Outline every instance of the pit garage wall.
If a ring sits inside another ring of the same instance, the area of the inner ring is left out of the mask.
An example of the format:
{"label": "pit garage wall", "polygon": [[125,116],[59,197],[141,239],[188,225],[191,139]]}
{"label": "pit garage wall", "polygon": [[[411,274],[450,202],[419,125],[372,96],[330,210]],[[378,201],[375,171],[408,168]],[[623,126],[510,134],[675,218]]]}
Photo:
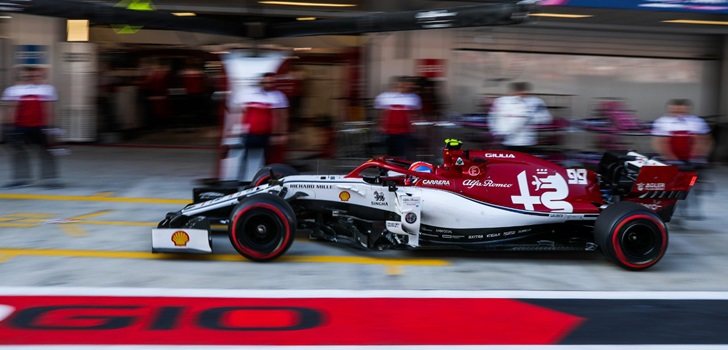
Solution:
{"label": "pit garage wall", "polygon": [[576,95],[563,102],[569,105],[566,117],[574,119],[590,116],[598,98],[611,97],[623,98],[642,120],[653,120],[663,113],[666,101],[672,98],[690,98],[696,103],[696,113],[706,116],[719,115],[719,95],[722,39],[716,36],[643,33],[637,34],[617,31],[569,30],[520,26],[373,34],[368,36],[369,79],[368,86],[369,97],[373,97],[385,88],[391,76],[415,74],[415,64],[418,59],[446,59],[443,95],[449,104],[448,113],[477,113],[481,95],[504,94],[510,81],[531,81],[536,93]]}
{"label": "pit garage wall", "polygon": [[9,84],[13,83],[20,62],[13,56],[19,45],[37,45],[45,48],[43,67],[47,69],[47,81],[56,87],[60,99],[54,105],[54,124],[65,133],[59,136],[62,141],[87,142],[96,141],[96,114],[95,110],[96,98],[96,47],[91,43],[66,43],[66,20],[58,18],[12,14],[12,19],[6,20],[1,29],[0,35],[5,37],[2,48],[11,51],[11,62],[4,65],[8,76],[4,77],[5,83]]}

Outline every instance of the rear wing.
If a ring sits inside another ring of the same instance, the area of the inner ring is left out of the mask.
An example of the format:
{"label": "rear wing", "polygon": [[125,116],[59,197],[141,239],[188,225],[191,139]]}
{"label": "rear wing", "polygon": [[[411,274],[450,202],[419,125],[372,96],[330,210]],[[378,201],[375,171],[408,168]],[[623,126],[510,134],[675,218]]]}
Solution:
{"label": "rear wing", "polygon": [[612,196],[617,196],[620,200],[636,202],[644,205],[659,214],[666,222],[670,220],[677,201],[686,198],[698,179],[697,173],[692,171],[683,171],[676,166],[667,164],[635,152],[618,153],[614,152],[609,152],[604,155],[599,165],[602,189],[610,191]]}

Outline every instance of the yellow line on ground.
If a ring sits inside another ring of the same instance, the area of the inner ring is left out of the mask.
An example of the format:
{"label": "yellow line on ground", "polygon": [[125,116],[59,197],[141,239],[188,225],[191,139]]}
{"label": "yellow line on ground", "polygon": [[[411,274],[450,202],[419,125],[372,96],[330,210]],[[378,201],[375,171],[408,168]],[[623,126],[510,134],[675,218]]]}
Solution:
{"label": "yellow line on ground", "polygon": [[4,221],[4,220],[16,218],[27,219],[46,219],[52,216],[52,214],[44,213],[30,213],[18,212],[20,213],[15,213],[7,214],[2,217],[0,217],[0,221]]}
{"label": "yellow line on ground", "polygon": [[386,271],[387,275],[394,276],[402,275],[403,274],[403,270],[401,266],[399,265],[388,265]]}
{"label": "yellow line on ground", "polygon": [[69,220],[83,220],[92,218],[108,214],[109,213],[113,211],[111,210],[102,210],[98,211],[86,214],[75,216],[68,219]]}
{"label": "yellow line on ground", "polygon": [[119,226],[140,227],[144,227],[155,228],[158,224],[158,222],[144,222],[122,221],[108,221],[88,220],[84,220],[79,222],[76,224],[85,225],[89,225],[112,226]]}
{"label": "yellow line on ground", "polygon": [[120,203],[151,204],[159,204],[182,205],[190,204],[191,200],[173,199],[151,198],[123,197],[90,196],[72,195],[58,195],[36,194],[8,193],[0,193],[0,200],[33,200],[56,201],[72,201],[95,202]]}
{"label": "yellow line on ground", "polygon": [[80,226],[76,224],[62,224],[64,225],[60,225],[61,230],[67,235],[73,237],[83,237],[87,235],[86,231]]}
{"label": "yellow line on ground", "polygon": [[39,213],[12,213],[0,216],[0,228],[29,228],[34,227],[43,223],[48,219],[52,217],[52,214]]}
{"label": "yellow line on ground", "polygon": [[37,226],[37,224],[27,224],[9,223],[0,223],[0,228],[31,228]]}
{"label": "yellow line on ground", "polygon": [[[58,257],[91,258],[133,259],[154,260],[168,260],[172,259],[187,260],[201,260],[247,262],[244,258],[238,255],[230,254],[196,255],[168,254],[133,251],[111,251],[89,250],[43,249],[0,248],[0,256],[5,256],[9,259],[13,257],[28,256]],[[411,259],[381,258],[346,256],[313,256],[289,255],[281,258],[279,262],[318,263],[347,264],[367,265],[400,266],[404,265],[413,266],[447,266],[450,262],[439,259]]]}

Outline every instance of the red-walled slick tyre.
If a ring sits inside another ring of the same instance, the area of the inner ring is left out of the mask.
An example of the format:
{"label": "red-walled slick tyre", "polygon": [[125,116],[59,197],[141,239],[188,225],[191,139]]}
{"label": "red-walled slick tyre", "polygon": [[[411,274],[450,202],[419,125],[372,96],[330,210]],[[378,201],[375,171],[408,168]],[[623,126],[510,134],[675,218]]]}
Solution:
{"label": "red-walled slick tyre", "polygon": [[[298,171],[290,166],[283,164],[272,164],[262,168],[256,173],[251,182],[250,186],[253,187],[260,186],[267,183],[272,179],[274,180],[293,175],[297,175]],[[272,173],[273,178],[270,177]]]}
{"label": "red-walled slick tyre", "polygon": [[612,205],[603,211],[595,223],[595,239],[600,246],[603,254],[620,266],[629,270],[643,270],[655,265],[664,256],[668,245],[668,232],[666,226],[659,216],[647,208],[639,204],[631,202],[619,202]]}
{"label": "red-walled slick tyre", "polygon": [[290,247],[293,241],[297,223],[294,211],[286,201],[277,196],[269,194],[259,194],[242,200],[231,213],[231,223],[229,227],[229,238],[234,248],[242,255],[248,259],[261,262],[273,260],[284,254]]}

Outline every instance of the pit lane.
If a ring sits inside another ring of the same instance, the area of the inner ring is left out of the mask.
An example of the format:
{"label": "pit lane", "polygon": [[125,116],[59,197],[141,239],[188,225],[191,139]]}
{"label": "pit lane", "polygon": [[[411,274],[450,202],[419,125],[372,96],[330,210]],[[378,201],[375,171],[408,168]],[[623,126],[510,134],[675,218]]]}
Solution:
{"label": "pit lane", "polygon": [[[608,300],[614,291],[645,291],[728,292],[728,277],[725,273],[728,218],[721,215],[727,196],[720,183],[728,171],[717,168],[711,177],[716,183],[716,192],[706,196],[703,203],[706,220],[671,224],[671,241],[667,256],[654,268],[639,273],[625,271],[610,263],[598,253],[479,253],[456,251],[362,251],[298,238],[285,258],[271,263],[251,263],[237,255],[224,236],[214,238],[215,254],[209,256],[156,254],[150,252],[150,231],[166,212],[177,210],[188,201],[194,179],[207,177],[215,158],[211,151],[128,149],[121,153],[100,147],[74,147],[74,156],[62,162],[66,189],[50,190],[35,186],[0,192],[0,288],[12,288],[14,295],[54,294],[55,288],[78,287],[101,293],[108,288],[157,288],[161,294],[174,295],[174,290],[195,289],[284,291],[317,290],[344,290],[350,295],[364,294],[370,290],[397,291],[445,290],[452,291],[531,291],[535,297],[548,291],[608,291],[602,296]],[[655,308],[650,303],[636,303],[635,308]],[[708,305],[706,311],[724,314],[721,309]],[[667,313],[677,305],[659,305]],[[575,311],[591,310],[587,304]]]}

